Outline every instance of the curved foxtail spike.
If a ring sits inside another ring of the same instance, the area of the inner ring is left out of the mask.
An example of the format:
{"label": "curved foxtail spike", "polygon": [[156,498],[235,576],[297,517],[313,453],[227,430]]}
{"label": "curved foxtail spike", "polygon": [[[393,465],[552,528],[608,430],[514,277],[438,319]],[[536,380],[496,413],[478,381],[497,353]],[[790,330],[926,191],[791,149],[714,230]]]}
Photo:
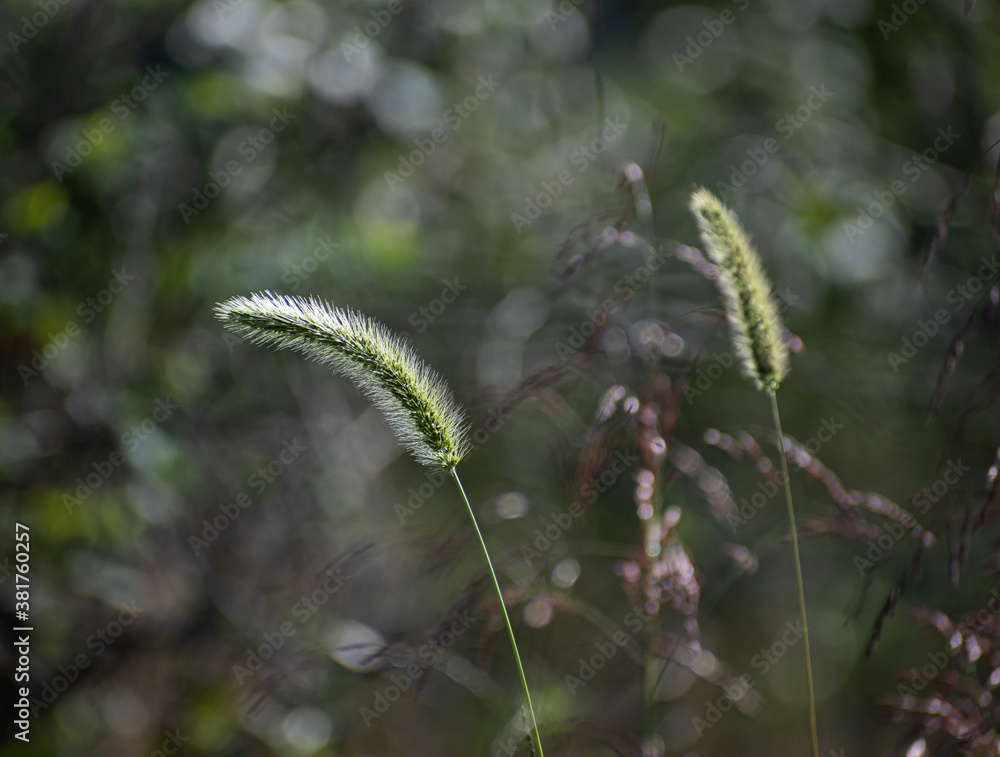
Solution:
{"label": "curved foxtail spike", "polygon": [[753,381],[758,390],[774,392],[789,371],[788,347],[784,338],[784,330],[770,284],[757,253],[735,214],[705,188],[699,188],[691,195],[690,208],[697,220],[701,237],[707,253],[719,270],[718,283],[722,292],[735,354],[739,358],[744,374]]}
{"label": "curved foxtail spike", "polygon": [[512,647],[530,718],[536,754],[544,757],[538,725],[526,678],[502,591],[480,528],[456,469],[457,464],[470,450],[467,419],[444,380],[420,359],[407,344],[380,324],[355,311],[336,308],[319,299],[277,295],[266,291],[246,297],[235,297],[215,306],[216,316],[231,330],[255,343],[280,349],[289,348],[327,365],[352,380],[385,415],[397,437],[419,462],[431,467],[447,469],[456,482],[490,571],[490,576]]}
{"label": "curved foxtail spike", "polygon": [[786,444],[781,427],[776,391],[789,370],[789,350],[771,287],[755,249],[735,214],[705,188],[697,188],[690,198],[690,208],[696,217],[703,243],[718,272],[717,281],[722,294],[731,333],[734,352],[739,359],[744,374],[753,381],[757,389],[769,395],[780,454],[795,571],[795,581],[803,638],[811,740],[813,757],[819,757],[815,696],[805,595],[793,500],[787,462]]}
{"label": "curved foxtail spike", "polygon": [[404,341],[380,324],[355,311],[336,308],[319,299],[276,295],[266,291],[246,297],[234,297],[216,306],[215,314],[229,329],[255,343],[280,349],[289,348],[327,365],[353,381],[384,415],[399,440],[419,462],[430,467],[452,470],[470,449],[467,434],[468,424],[463,411],[440,375],[424,363]]}

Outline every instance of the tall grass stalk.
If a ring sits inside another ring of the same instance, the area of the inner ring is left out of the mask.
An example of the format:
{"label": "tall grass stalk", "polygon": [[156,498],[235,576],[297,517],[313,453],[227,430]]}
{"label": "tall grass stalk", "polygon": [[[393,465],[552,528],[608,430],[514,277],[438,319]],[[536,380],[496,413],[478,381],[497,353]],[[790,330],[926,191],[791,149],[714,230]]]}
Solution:
{"label": "tall grass stalk", "polygon": [[336,308],[316,298],[289,297],[263,292],[247,297],[236,297],[216,306],[216,316],[231,330],[255,343],[280,349],[292,349],[329,366],[352,381],[382,411],[401,444],[422,464],[432,468],[449,470],[461,494],[487,564],[508,633],[530,717],[535,749],[538,757],[544,757],[538,726],[517,644],[494,567],[474,513],[455,467],[469,450],[466,418],[445,381],[419,358],[407,344],[380,324],[355,311]]}
{"label": "tall grass stalk", "polygon": [[802,623],[811,738],[813,757],[818,757],[819,753],[815,698],[810,645],[803,577],[802,573],[796,523],[783,434],[781,426],[776,391],[769,390],[773,417],[776,431],[785,486],[786,501],[795,569],[796,586],[801,625]]}
{"label": "tall grass stalk", "polygon": [[758,390],[766,392],[770,397],[785,483],[786,498],[794,558],[798,604],[803,633],[810,726],[813,757],[819,755],[814,689],[804,587],[786,453],[776,395],[779,385],[789,371],[789,352],[771,286],[755,249],[735,214],[710,192],[702,187],[691,195],[690,208],[696,218],[706,251],[718,270],[717,284],[721,294],[732,339],[733,350],[739,359],[742,371]]}
{"label": "tall grass stalk", "polygon": [[456,469],[452,468],[451,473],[461,494],[476,533],[480,546],[488,567],[492,583],[502,614],[513,652],[527,706],[531,721],[531,729],[536,751],[539,757],[543,757],[543,752],[540,734],[527,682],[512,626],[493,564],[473,510],[470,504]]}

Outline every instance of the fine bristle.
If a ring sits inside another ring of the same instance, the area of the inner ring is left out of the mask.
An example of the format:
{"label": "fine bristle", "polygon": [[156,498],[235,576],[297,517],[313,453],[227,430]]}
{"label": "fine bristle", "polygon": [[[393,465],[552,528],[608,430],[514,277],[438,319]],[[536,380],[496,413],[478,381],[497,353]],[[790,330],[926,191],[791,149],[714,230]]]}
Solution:
{"label": "fine bristle", "polygon": [[443,379],[420,359],[407,344],[380,324],[357,312],[336,308],[316,298],[290,297],[264,292],[247,297],[235,297],[215,307],[216,316],[231,330],[254,343],[279,349],[290,348],[327,365],[352,380],[384,414],[400,442],[424,465],[452,469],[468,451],[467,424],[464,414]]}
{"label": "fine bristle", "polygon": [[758,390],[775,391],[789,370],[788,347],[784,338],[784,331],[771,288],[756,251],[736,216],[709,191],[702,188],[691,194],[690,208],[697,220],[701,237],[707,253],[719,270],[717,282],[722,293],[732,337],[733,348],[745,375],[753,381]]}

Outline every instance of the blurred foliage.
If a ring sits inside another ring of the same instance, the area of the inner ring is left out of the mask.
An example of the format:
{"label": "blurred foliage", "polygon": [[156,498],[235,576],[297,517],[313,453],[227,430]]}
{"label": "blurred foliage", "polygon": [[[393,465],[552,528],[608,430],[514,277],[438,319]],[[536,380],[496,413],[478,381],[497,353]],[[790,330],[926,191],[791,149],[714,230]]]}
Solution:
{"label": "blurred foliage", "polygon": [[[995,3],[747,0],[709,4],[420,0],[361,2],[6,0],[0,8],[0,471],[5,554],[0,580],[5,629],[14,627],[13,524],[31,526],[32,698],[58,694],[32,721],[30,747],[13,741],[14,659],[9,629],[3,647],[5,753],[149,755],[178,742],[181,755],[337,755],[498,754],[522,732],[513,664],[481,583],[484,568],[456,493],[424,476],[361,395],[320,367],[239,343],[211,318],[214,302],[260,289],[317,296],[361,310],[407,336],[453,387],[483,435],[462,474],[501,569],[550,753],[635,754],[642,733],[656,730],[667,754],[803,754],[807,740],[799,647],[763,674],[755,662],[796,616],[784,513],[776,501],[734,533],[706,499],[722,477],[736,504],[758,492],[759,472],[704,441],[707,429],[750,434],[773,455],[768,404],[730,369],[696,396],[680,394],[668,455],[695,449],[710,478],[675,481],[661,492],[701,591],[694,672],[676,660],[664,667],[650,717],[644,719],[644,666],[621,651],[579,691],[565,681],[632,610],[620,575],[643,541],[635,504],[637,468],[605,479],[583,516],[528,565],[522,553],[578,497],[585,450],[633,451],[634,422],[588,448],[602,396],[622,385],[619,408],[698,379],[729,346],[712,284],[671,254],[581,349],[564,349],[648,256],[638,237],[667,252],[697,241],[686,198],[696,183],[720,192],[754,235],[776,288],[787,295],[786,325],[803,343],[781,397],[785,431],[805,444],[828,420],[843,425],[816,455],[851,489],[878,493],[910,509],[937,536],[868,660],[865,648],[886,595],[912,562],[916,541],[904,538],[859,570],[873,542],[832,530],[804,542],[823,748],[847,755],[920,751],[919,732],[896,723],[880,698],[945,645],[909,613],[924,604],[958,618],[989,600],[996,532],[991,515],[971,537],[964,512],[984,499],[998,444],[990,292],[997,239],[995,178],[1000,147],[1000,24]],[[468,609],[472,624],[383,716],[365,714],[452,612]],[[720,670],[754,674],[762,705],[695,727],[721,695]],[[801,471],[793,481],[803,529],[836,518],[837,508],[823,484]],[[975,309],[963,350],[936,418],[924,420],[953,336]],[[642,165],[653,212],[607,231],[636,197],[622,166]],[[914,499],[957,459],[972,468],[923,514]],[[665,605],[658,630],[677,639],[691,633],[690,618]],[[957,582],[948,541],[969,543]],[[926,753],[957,742],[928,727]],[[254,655],[277,637],[282,643],[253,671]],[[516,395],[501,425],[486,421]],[[969,190],[943,215],[966,178]]]}

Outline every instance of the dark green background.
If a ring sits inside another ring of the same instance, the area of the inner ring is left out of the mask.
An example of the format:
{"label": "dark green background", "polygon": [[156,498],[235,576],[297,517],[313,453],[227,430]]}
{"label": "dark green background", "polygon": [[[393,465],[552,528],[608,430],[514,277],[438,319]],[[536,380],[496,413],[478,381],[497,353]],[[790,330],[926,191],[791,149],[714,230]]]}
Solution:
{"label": "dark green background", "polygon": [[[960,294],[997,250],[990,203],[1000,146],[1000,27],[995,3],[980,1],[967,17],[959,0],[890,5],[862,0],[757,1],[709,4],[404,1],[398,4],[259,0],[6,2],[0,8],[0,469],[3,554],[13,560],[14,522],[31,526],[32,696],[84,655],[88,666],[32,723],[30,747],[12,740],[7,707],[5,754],[151,755],[179,728],[183,755],[480,755],[516,721],[518,685],[505,639],[488,626],[489,594],[475,595],[472,624],[421,688],[367,728],[360,712],[391,679],[345,669],[330,652],[364,626],[390,643],[389,657],[424,641],[484,570],[457,492],[446,483],[401,524],[394,509],[427,479],[360,394],[323,368],[233,340],[211,316],[216,301],[255,290],[314,295],[361,310],[403,334],[448,381],[478,428],[498,401],[534,372],[563,362],[559,348],[644,260],[641,250],[612,244],[570,277],[557,253],[572,228],[591,220],[575,253],[587,248],[626,200],[618,173],[628,160],[646,166],[653,216],[630,227],[657,246],[698,243],[686,199],[695,183],[715,189],[770,139],[779,146],[727,200],[754,236],[776,288],[791,295],[784,319],[804,345],[780,394],[786,433],[805,442],[829,419],[844,425],[818,454],[849,490],[875,491],[904,506],[942,476],[941,462],[958,458],[972,470],[920,519],[939,537],[869,661],[863,651],[879,606],[914,548],[909,536],[893,546],[856,618],[866,543],[827,535],[803,541],[824,754],[882,754],[906,734],[877,702],[944,642],[909,618],[908,607],[925,603],[958,617],[989,599],[991,521],[976,536],[959,585],[948,584],[946,519],[981,499],[997,443],[995,412],[970,415],[958,447],[948,451],[958,422],[995,361],[991,339],[971,335],[938,418],[923,420],[952,335],[987,291]],[[579,371],[531,391],[460,468],[508,589],[532,577],[512,559],[570,502],[583,439],[603,393],[618,382],[640,394],[658,372],[678,379],[701,351],[704,369],[729,346],[713,287],[671,256],[612,318],[609,335]],[[693,722],[722,691],[671,669],[654,714],[668,754],[805,754],[807,745],[800,645],[763,675],[751,662],[796,616],[785,516],[779,496],[736,535],[712,518],[698,488],[682,478],[664,496],[684,512],[679,529],[702,586],[701,643],[733,671],[754,674],[766,707],[756,718],[730,711],[697,741]],[[558,610],[542,629],[525,624],[520,603],[510,608],[552,754],[570,731],[572,754],[612,754],[598,736],[635,737],[641,732],[640,667],[621,653],[573,697],[564,680],[603,637],[583,613]],[[630,609],[613,568],[638,540],[631,469],[606,489],[545,555],[532,591],[551,590],[593,608],[621,628]],[[731,368],[691,403],[681,402],[677,437],[720,469],[737,499],[753,495],[759,479],[748,459],[733,460],[702,442],[706,429],[748,430],[773,452],[767,401]],[[801,472],[792,482],[801,524],[837,515],[829,494]],[[936,221],[966,176],[971,181],[923,290],[919,281]],[[341,558],[348,582],[305,620],[294,609],[328,566]],[[656,321],[678,336],[678,353],[651,367],[637,359],[636,340]],[[271,661],[240,685],[232,669],[285,622],[296,628]],[[197,555],[190,539],[243,492],[252,503]],[[950,319],[897,371],[888,357],[942,308]],[[761,563],[755,575],[736,575],[721,550],[730,541],[749,546]],[[862,235],[847,228],[896,182],[904,189]],[[511,219],[562,176],[560,195],[523,229]],[[591,161],[577,151],[599,135],[607,118],[628,126]],[[582,572],[570,590],[549,583],[550,567],[572,556]],[[143,608],[110,646],[92,641],[129,606]],[[402,184],[386,182],[420,143],[435,148]],[[269,483],[257,474],[293,442],[305,449]],[[948,128],[957,136],[925,169],[910,162]],[[13,626],[13,578],[0,575],[4,628]],[[453,109],[480,88],[482,76],[497,83],[467,114]],[[669,122],[662,152],[647,162],[658,117]],[[5,702],[13,703],[13,654],[4,642]],[[682,616],[665,608],[663,629],[681,632]],[[528,507],[521,518],[501,520],[500,504]],[[817,108],[807,106],[814,87],[831,93]],[[152,414],[167,398],[177,406],[161,421]],[[354,32],[375,20],[365,46]],[[76,491],[96,471],[100,485]],[[452,305],[434,302],[461,287]]]}

